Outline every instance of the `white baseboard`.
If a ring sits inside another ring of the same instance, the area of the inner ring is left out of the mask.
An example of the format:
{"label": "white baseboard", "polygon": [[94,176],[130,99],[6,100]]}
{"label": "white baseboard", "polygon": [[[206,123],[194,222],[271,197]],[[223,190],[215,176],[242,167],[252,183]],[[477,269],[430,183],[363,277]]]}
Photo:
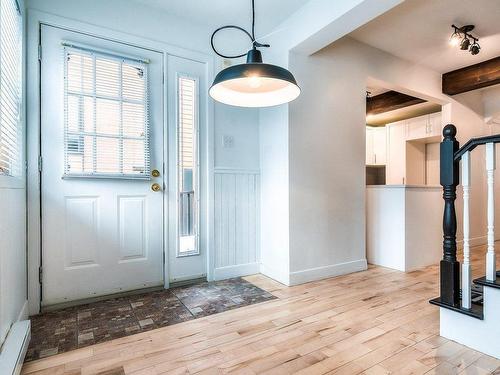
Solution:
{"label": "white baseboard", "polygon": [[31,336],[31,326],[29,320],[22,320],[24,321],[19,321],[13,324],[3,345],[0,354],[0,374],[5,375],[16,375],[20,374]]}
{"label": "white baseboard", "polygon": [[29,307],[28,300],[26,300],[22,308],[21,309],[17,319],[17,321],[20,321],[27,320],[29,316]]}
{"label": "white baseboard", "polygon": [[[476,237],[469,239],[470,247],[485,245],[487,244],[487,236],[478,236],[480,237]],[[458,241],[457,239],[457,245],[459,249],[463,249],[463,239],[459,239]],[[495,241],[500,241],[500,236],[496,236]]]}
{"label": "white baseboard", "polygon": [[290,285],[296,285],[342,275],[367,270],[367,259],[361,259],[355,261],[318,267],[290,273]]}
{"label": "white baseboard", "polygon": [[284,272],[281,272],[274,269],[264,264],[260,264],[260,273],[278,282],[287,286],[290,286],[290,275]]}
{"label": "white baseboard", "polygon": [[[470,238],[469,243],[470,247],[471,247],[479,246],[487,244],[487,236],[480,236],[478,237]],[[457,246],[459,249],[463,249],[463,239],[459,239],[458,241],[457,239]]]}
{"label": "white baseboard", "polygon": [[231,266],[222,267],[214,269],[213,278],[215,280],[222,280],[231,278],[235,277],[246,276],[254,274],[259,273],[260,269],[259,263],[249,263],[247,264],[243,264]]}

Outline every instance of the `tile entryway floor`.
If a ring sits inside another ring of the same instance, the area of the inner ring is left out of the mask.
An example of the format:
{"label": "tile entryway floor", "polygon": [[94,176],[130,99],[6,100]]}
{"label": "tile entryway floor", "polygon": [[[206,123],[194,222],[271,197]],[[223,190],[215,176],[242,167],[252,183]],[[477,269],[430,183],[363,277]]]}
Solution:
{"label": "tile entryway floor", "polygon": [[203,283],[125,297],[115,298],[99,302],[54,311],[31,317],[32,329],[32,337],[25,361],[30,361],[83,347],[134,334],[249,305],[277,298],[240,277],[227,280]]}

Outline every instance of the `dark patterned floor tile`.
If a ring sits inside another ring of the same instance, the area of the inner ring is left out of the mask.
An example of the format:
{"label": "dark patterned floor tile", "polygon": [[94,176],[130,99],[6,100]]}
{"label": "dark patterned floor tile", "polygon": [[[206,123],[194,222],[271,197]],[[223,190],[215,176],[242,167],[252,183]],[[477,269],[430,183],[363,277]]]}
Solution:
{"label": "dark patterned floor tile", "polygon": [[[276,297],[241,278],[213,282],[207,282],[165,290],[139,294],[127,297],[113,298],[106,300],[46,313],[32,317],[32,338],[26,356],[26,362],[87,346],[175,324],[256,303],[267,301]],[[117,369],[117,375],[124,369]]]}

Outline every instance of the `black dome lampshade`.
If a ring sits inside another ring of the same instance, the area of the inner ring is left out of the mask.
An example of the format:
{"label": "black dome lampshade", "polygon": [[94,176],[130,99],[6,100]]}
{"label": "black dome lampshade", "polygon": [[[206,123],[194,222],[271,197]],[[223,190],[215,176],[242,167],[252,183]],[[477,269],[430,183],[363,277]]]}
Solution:
{"label": "black dome lampshade", "polygon": [[212,47],[216,54],[225,58],[237,58],[245,55],[230,56],[222,55],[215,49],[213,40],[216,33],[222,29],[233,28],[242,31],[248,35],[252,41],[253,47],[246,55],[247,59],[246,63],[232,66],[225,69],[218,73],[209,91],[210,96],[215,100],[222,103],[235,106],[246,107],[265,107],[274,106],[287,103],[297,98],[300,94],[300,89],[292,73],[286,69],[275,65],[267,64],[263,63],[261,52],[256,47],[269,47],[269,45],[260,43],[255,40],[254,33],[255,15],[254,0],[252,0],[253,19],[252,24],[252,34],[237,26],[230,25],[219,28],[212,35]]}
{"label": "black dome lampshade", "polygon": [[297,98],[300,94],[300,90],[294,77],[287,69],[274,65],[262,63],[261,51],[252,48],[247,55],[247,62],[244,64],[235,65],[225,69],[218,73],[209,92],[211,97],[217,101],[234,106],[249,107],[265,107],[283,104],[291,101]]}

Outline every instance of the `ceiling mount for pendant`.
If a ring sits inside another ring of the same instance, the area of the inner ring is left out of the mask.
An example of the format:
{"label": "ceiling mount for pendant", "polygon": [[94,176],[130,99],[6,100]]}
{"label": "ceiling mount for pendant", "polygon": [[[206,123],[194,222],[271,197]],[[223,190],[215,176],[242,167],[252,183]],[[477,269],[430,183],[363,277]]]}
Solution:
{"label": "ceiling mount for pendant", "polygon": [[[231,105],[245,107],[267,107],[290,102],[299,96],[300,90],[294,77],[288,70],[278,66],[263,63],[261,51],[257,48],[267,48],[271,45],[259,43],[255,38],[255,4],[252,0],[252,28],[251,33],[241,27],[234,25],[223,26],[214,31],[211,38],[211,47],[218,56],[231,59],[246,56],[246,63],[232,66],[223,70],[217,75],[209,92],[211,97],[220,102]],[[215,47],[214,40],[216,33],[225,29],[235,29],[244,32],[250,39],[252,43],[252,49],[245,53],[233,56],[221,54]]]}

